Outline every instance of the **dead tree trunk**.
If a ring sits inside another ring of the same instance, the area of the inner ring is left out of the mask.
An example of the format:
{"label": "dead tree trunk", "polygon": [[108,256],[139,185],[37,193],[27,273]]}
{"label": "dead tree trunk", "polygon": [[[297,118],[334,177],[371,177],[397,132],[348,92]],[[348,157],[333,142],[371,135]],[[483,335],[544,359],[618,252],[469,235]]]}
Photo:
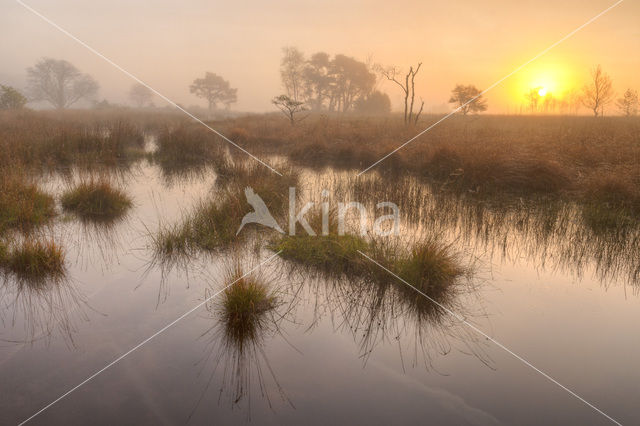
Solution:
{"label": "dead tree trunk", "polygon": [[415,98],[415,77],[419,71],[422,63],[418,63],[417,67],[414,69],[412,65],[404,78],[404,82],[399,81],[396,76],[399,71],[395,68],[391,68],[386,70],[382,70],[382,75],[390,81],[394,82],[403,90],[404,96],[404,121],[405,125],[411,124],[415,125],[419,116],[422,111],[424,104],[423,102],[417,115],[414,117],[413,113]]}

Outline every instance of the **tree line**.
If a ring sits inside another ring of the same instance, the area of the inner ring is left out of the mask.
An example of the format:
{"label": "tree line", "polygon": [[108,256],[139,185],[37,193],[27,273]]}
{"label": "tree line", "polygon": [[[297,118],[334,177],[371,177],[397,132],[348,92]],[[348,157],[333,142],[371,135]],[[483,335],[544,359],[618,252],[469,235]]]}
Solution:
{"label": "tree line", "polygon": [[300,50],[294,47],[284,47],[280,70],[281,81],[286,93],[278,98],[285,96],[293,102],[303,102],[308,109],[314,111],[342,112],[387,113],[391,111],[391,102],[387,95],[375,89],[377,77],[371,66],[354,58],[342,54],[330,55],[324,52],[313,53],[308,59]]}
{"label": "tree line", "polygon": [[[280,76],[284,93],[273,98],[272,103],[286,115],[292,124],[306,117],[305,112],[359,113],[369,115],[388,114],[392,110],[389,95],[376,88],[381,81],[389,81],[400,89],[404,102],[404,120],[406,124],[416,124],[424,108],[424,99],[416,99],[415,79],[421,69],[422,64],[412,65],[404,73],[396,66],[384,66],[361,61],[343,54],[330,55],[325,52],[317,52],[308,57],[296,47],[284,47],[280,67]],[[68,108],[83,100],[94,100],[100,86],[92,76],[82,72],[66,60],[43,58],[27,70],[27,88],[25,94],[15,88],[0,84],[0,109],[21,109],[30,101],[45,101],[58,110]],[[629,87],[617,100],[610,76],[599,65],[592,69],[590,81],[583,86],[580,93],[572,92],[563,99],[557,99],[550,93],[543,96],[539,88],[534,88],[524,94],[531,112],[553,112],[558,109],[563,113],[569,108],[576,112],[579,106],[583,106],[593,112],[594,116],[602,116],[606,107],[613,103],[624,116],[636,115],[640,106],[638,92]],[[237,100],[237,89],[221,76],[212,72],[206,72],[203,77],[196,78],[189,87],[191,93],[207,102],[209,116],[222,107],[227,111]],[[457,84],[452,91],[449,101],[458,113],[464,115],[482,112],[488,108],[482,91],[472,85]],[[130,88],[128,95],[131,102],[138,108],[153,107],[153,92],[145,85],[137,83]]]}
{"label": "tree line", "polygon": [[640,105],[639,92],[628,87],[620,97],[616,99],[616,95],[611,77],[598,65],[590,71],[590,80],[582,87],[580,91],[572,90],[560,98],[556,98],[552,93],[541,94],[542,87],[531,88],[524,96],[527,102],[527,107],[531,113],[541,112],[546,113],[552,113],[556,111],[563,113],[568,111],[576,113],[580,107],[584,107],[591,111],[595,117],[604,115],[605,108],[613,103],[621,114],[627,116],[633,116],[637,114]]}

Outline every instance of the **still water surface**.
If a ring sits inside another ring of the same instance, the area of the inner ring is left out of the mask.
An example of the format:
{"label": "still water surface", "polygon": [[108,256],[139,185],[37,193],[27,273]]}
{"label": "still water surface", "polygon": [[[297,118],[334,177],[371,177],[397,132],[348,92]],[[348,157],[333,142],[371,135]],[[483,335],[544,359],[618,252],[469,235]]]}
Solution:
{"label": "still water surface", "polygon": [[[418,321],[394,294],[377,295],[353,289],[347,282],[331,282],[294,270],[277,257],[260,270],[280,301],[256,340],[241,350],[225,342],[214,299],[34,419],[32,424],[229,424],[247,421],[256,424],[608,424],[608,420],[498,347],[450,317]],[[148,235],[163,221],[171,224],[214,187],[215,173],[168,182],[156,166],[143,165],[122,179],[123,187],[136,203],[126,220],[99,229],[67,217],[59,220],[50,232],[66,247],[69,280],[39,291],[21,290],[10,279],[2,283],[0,337],[0,424],[19,423],[226,285],[224,271],[239,256],[249,268],[273,255],[266,249],[204,256],[178,268],[154,264]],[[477,270],[451,306],[469,321],[623,424],[640,424],[640,370],[637,363],[640,356],[640,301],[630,272],[638,267],[626,247],[612,257],[621,261],[613,267],[575,236],[583,231],[569,226],[565,235],[534,239],[539,232],[515,220],[480,233],[465,222],[464,209],[449,209],[444,218],[403,222],[403,235],[434,231],[452,242],[465,262]],[[305,181],[312,190],[340,182],[342,173],[327,171],[317,175],[307,170]],[[47,185],[57,194],[64,185],[53,178]]]}

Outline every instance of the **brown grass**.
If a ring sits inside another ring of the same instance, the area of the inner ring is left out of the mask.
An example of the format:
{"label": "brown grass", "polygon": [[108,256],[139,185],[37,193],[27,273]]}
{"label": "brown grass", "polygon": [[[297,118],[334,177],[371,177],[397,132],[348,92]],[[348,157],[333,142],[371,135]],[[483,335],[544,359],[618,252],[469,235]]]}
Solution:
{"label": "brown grass", "polygon": [[0,234],[10,230],[18,230],[24,232],[30,231],[48,222],[55,214],[55,203],[53,197],[39,189],[36,185],[22,168],[14,166],[13,168],[0,168]]}
{"label": "brown grass", "polygon": [[75,214],[82,219],[96,221],[110,221],[122,217],[133,204],[130,198],[121,190],[113,186],[108,180],[104,179],[95,180],[91,179],[80,183],[74,187],[69,189],[62,195],[61,200],[62,208]]}
{"label": "brown grass", "polygon": [[[547,195],[580,200],[593,199],[593,192],[589,191],[590,182],[612,173],[619,175],[625,170],[631,170],[629,181],[640,186],[640,118],[607,117],[597,120],[592,117],[562,116],[481,116],[477,117],[451,117],[376,166],[375,171],[385,174],[410,174],[424,178],[440,187],[473,192],[479,194],[516,196]],[[244,146],[255,154],[271,154],[284,155],[297,164],[312,167],[332,167],[362,170],[437,120],[441,116],[426,116],[417,128],[406,128],[398,117],[371,119],[344,117],[312,116],[294,128],[277,116],[265,115],[233,120],[221,125],[245,130],[249,137]]]}
{"label": "brown grass", "polygon": [[63,171],[73,166],[90,167],[128,167],[132,162],[141,158],[143,154],[144,138],[142,127],[123,115],[106,115],[96,112],[67,111],[58,113],[37,111],[26,111],[22,112],[0,112],[0,167],[10,165],[19,162],[31,168],[46,171]]}
{"label": "brown grass", "polygon": [[0,265],[20,278],[29,280],[40,279],[47,277],[55,278],[63,276],[65,272],[64,253],[63,249],[52,240],[41,241],[39,240],[26,240],[20,244],[10,249],[4,247]]}

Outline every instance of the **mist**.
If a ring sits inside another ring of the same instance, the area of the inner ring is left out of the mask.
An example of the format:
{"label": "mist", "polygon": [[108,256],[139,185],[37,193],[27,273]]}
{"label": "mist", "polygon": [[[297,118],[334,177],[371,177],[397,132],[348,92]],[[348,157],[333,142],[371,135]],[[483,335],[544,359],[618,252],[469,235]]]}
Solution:
{"label": "mist", "polygon": [[[446,5],[440,2],[327,2],[303,5],[292,1],[274,1],[267,7],[258,1],[238,4],[191,1],[177,3],[162,1],[146,4],[121,1],[53,2],[34,0],[27,4],[172,100],[182,105],[207,105],[189,92],[189,84],[208,71],[220,75],[239,91],[234,110],[257,112],[274,111],[271,98],[283,92],[279,71],[283,46],[293,46],[308,54],[320,51],[333,55],[342,54],[367,62],[396,66],[406,70],[412,64],[423,62],[422,69],[416,80],[416,96],[425,100],[425,112],[447,112],[450,92],[456,84],[473,84],[480,89],[486,88],[609,5],[607,1],[517,2],[488,1],[480,5],[469,0]],[[629,87],[637,87],[640,58],[632,53],[640,51],[640,31],[637,22],[640,4],[625,1],[618,11],[594,23],[491,91],[486,95],[491,113],[514,113],[522,109],[524,93],[535,83],[532,73],[553,71],[559,78],[557,93],[579,89],[589,76],[589,70],[598,63],[608,71],[620,92]],[[0,24],[3,40],[11,40],[0,45],[0,82],[22,89],[26,86],[26,69],[44,57],[66,60],[98,81],[100,89],[97,99],[119,104],[130,104],[127,94],[134,81],[106,62],[17,3],[8,1],[3,6]],[[391,82],[380,80],[376,87],[389,95],[394,110],[401,109],[403,95]]]}

